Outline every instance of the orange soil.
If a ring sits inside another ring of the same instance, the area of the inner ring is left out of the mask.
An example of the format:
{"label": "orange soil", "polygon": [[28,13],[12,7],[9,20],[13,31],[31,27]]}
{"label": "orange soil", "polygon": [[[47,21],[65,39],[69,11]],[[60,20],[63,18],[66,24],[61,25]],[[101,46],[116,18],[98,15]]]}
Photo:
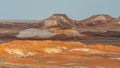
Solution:
{"label": "orange soil", "polygon": [[19,63],[24,64],[35,64],[35,60],[28,58],[11,58],[13,59],[9,59],[5,62],[11,62],[17,64],[21,64]]}
{"label": "orange soil", "polygon": [[87,46],[90,48],[100,50],[107,51],[116,52],[120,53],[120,47],[116,46],[108,45],[96,44],[97,45],[93,45]]}
{"label": "orange soil", "polygon": [[90,51],[90,52],[98,50],[102,51],[113,52],[120,53],[120,47],[119,46],[105,45],[100,44],[92,45],[85,45],[84,43],[76,42],[69,42],[55,41],[45,40],[47,41],[37,41],[23,40],[16,40],[8,43],[0,44],[0,53],[1,55],[0,56],[10,55],[12,55],[6,52],[6,48],[11,49],[18,49],[22,50],[25,54],[28,52],[39,52],[36,54],[40,53],[38,54],[42,53],[46,53],[45,52],[48,48],[48,50],[52,49],[56,49],[55,48],[59,50],[61,49],[62,50],[66,50],[75,49],[84,48],[95,49]]}
{"label": "orange soil", "polygon": [[[83,65],[88,66],[94,68],[96,66],[102,66],[106,68],[110,68],[110,67],[114,66],[114,68],[120,67],[120,62],[118,60],[110,59],[111,58],[117,57],[120,58],[120,48],[119,46],[105,45],[100,44],[92,45],[85,45],[84,43],[76,42],[70,42],[54,41],[47,40],[45,41],[38,41],[22,40],[17,40],[8,43],[0,44],[0,57],[5,56],[9,57],[8,58],[6,61],[6,62],[22,64],[36,64],[38,60],[39,61],[43,64],[48,64],[69,65]],[[103,54],[108,54],[111,56],[106,56]],[[16,52],[14,54],[14,50],[16,51],[16,48],[18,52]],[[113,54],[119,55],[117,56],[111,55]],[[27,57],[26,54],[28,54],[28,55]],[[6,50],[7,48],[8,50],[8,51]],[[35,53],[33,54],[31,54],[31,53]],[[13,52],[8,52],[11,51]],[[10,57],[12,58],[9,58]],[[113,65],[110,65],[111,64]]]}

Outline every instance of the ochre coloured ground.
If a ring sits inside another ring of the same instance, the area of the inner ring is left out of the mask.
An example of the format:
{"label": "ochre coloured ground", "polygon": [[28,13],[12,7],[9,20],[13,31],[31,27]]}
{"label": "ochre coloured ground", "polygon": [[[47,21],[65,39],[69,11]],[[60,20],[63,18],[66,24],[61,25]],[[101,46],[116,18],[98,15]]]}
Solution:
{"label": "ochre coloured ground", "polygon": [[21,64],[39,65],[45,65],[49,64],[55,66],[53,65],[70,66],[85,66],[93,68],[99,67],[108,68],[119,68],[120,66],[120,48],[119,46],[107,45],[97,44],[91,45],[87,45],[83,43],[79,42],[70,42],[56,41],[46,40],[42,41],[32,40],[17,40],[7,43],[0,44],[0,59],[5,57],[4,62],[0,60],[0,62],[4,63]]}

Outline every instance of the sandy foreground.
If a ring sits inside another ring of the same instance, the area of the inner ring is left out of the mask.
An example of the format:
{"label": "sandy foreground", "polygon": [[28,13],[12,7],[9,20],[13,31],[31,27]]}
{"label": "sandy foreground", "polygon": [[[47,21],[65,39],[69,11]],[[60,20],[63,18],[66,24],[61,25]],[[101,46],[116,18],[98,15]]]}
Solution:
{"label": "sandy foreground", "polygon": [[56,41],[52,41],[48,40],[42,41],[20,40],[16,40],[11,42],[0,44],[0,68],[120,68],[120,48],[119,46],[107,45],[97,44],[91,45],[87,45],[83,43],[77,42],[70,42]]}

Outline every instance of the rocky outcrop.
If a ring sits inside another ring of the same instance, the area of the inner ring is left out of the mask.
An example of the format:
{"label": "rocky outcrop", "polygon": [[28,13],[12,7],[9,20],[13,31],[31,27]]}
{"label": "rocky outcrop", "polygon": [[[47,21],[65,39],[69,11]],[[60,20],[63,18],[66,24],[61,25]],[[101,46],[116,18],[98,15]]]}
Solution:
{"label": "rocky outcrop", "polygon": [[48,38],[53,36],[57,34],[51,32],[48,30],[40,30],[32,28],[29,29],[27,29],[25,30],[20,32],[17,36],[19,38],[30,38],[34,37],[43,38]]}
{"label": "rocky outcrop", "polygon": [[66,28],[75,27],[76,25],[74,24],[78,22],[74,20],[73,20],[68,17],[66,16],[68,15],[62,14],[55,14],[50,17],[42,21],[41,24],[45,25],[42,27],[47,28],[56,28],[54,27],[59,28]]}
{"label": "rocky outcrop", "polygon": [[[60,38],[64,40],[66,38],[66,39],[71,38],[79,37],[84,36],[84,34],[80,34],[77,30],[71,29],[41,29],[29,28],[31,29],[27,29],[23,31],[19,31],[21,32],[17,35],[16,36],[17,38],[22,39],[54,39],[55,37],[59,39]],[[64,36],[65,38],[63,38]]]}
{"label": "rocky outcrop", "polygon": [[104,14],[100,14],[98,15],[94,15],[86,19],[81,21],[82,22],[84,23],[81,23],[85,25],[89,25],[92,24],[90,25],[102,24],[111,22],[114,18],[108,15]]}

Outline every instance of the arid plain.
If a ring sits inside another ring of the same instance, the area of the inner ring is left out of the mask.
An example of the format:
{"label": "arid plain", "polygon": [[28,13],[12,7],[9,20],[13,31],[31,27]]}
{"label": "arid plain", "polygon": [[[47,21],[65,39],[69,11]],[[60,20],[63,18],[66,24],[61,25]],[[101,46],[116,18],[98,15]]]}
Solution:
{"label": "arid plain", "polygon": [[0,67],[3,68],[120,68],[120,22],[120,18],[114,18],[108,15],[104,14],[95,15],[90,17],[86,19],[77,21],[70,18],[67,15],[63,14],[55,14],[43,20],[19,21],[17,20],[15,21],[5,20],[1,20],[0,23]]}

